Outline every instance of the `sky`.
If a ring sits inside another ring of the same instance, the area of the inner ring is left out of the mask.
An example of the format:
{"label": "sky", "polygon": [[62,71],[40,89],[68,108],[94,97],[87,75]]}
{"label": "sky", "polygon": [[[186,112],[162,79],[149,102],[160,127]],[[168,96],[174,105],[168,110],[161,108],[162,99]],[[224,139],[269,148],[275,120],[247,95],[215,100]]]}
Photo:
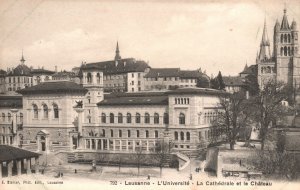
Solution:
{"label": "sky", "polygon": [[26,60],[25,64],[35,68],[42,67],[53,71],[56,65],[59,70],[69,70],[73,67],[80,66],[83,61],[88,63],[111,60],[114,58],[116,44],[118,40],[122,58],[133,58],[147,61],[151,67],[172,67],[191,70],[200,68],[210,76],[217,74],[220,70],[223,75],[236,75],[243,70],[246,63],[250,65],[255,63],[256,54],[259,49],[264,22],[266,18],[269,39],[272,43],[273,29],[277,18],[281,23],[284,8],[286,3],[289,24],[294,18],[299,24],[300,20],[300,4],[298,0],[246,0],[242,1],[230,0],[193,0],[183,1],[177,0],[173,1],[165,0],[140,1],[128,0],[123,1],[107,0],[0,0],[0,68],[5,70],[18,66],[23,51]]}

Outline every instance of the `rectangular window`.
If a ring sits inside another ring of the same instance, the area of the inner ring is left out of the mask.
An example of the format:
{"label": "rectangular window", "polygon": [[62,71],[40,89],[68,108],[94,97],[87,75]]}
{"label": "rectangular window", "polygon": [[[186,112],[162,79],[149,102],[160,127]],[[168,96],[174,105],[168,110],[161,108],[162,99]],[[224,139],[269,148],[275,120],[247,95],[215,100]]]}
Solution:
{"label": "rectangular window", "polygon": [[134,73],[132,73],[132,78],[134,78]]}

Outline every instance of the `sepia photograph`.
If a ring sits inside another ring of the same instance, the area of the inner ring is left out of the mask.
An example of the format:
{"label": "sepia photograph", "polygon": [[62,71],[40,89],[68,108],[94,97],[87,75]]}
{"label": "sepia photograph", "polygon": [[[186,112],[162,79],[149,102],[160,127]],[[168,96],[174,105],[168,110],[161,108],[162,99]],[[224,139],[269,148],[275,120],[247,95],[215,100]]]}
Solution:
{"label": "sepia photograph", "polygon": [[229,189],[268,189],[300,189],[300,56],[297,23],[300,23],[300,0],[93,0],[0,0],[0,190],[71,190],[127,189],[131,190],[150,189],[172,190]]}

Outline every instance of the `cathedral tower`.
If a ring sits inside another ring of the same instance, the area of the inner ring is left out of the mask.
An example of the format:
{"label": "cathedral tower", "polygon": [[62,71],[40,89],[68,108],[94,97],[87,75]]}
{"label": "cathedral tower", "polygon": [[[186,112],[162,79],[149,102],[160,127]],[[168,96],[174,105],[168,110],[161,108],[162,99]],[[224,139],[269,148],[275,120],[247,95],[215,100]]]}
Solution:
{"label": "cathedral tower", "polygon": [[298,33],[296,23],[297,22],[293,21],[290,27],[287,17],[287,11],[288,10],[284,9],[284,13],[281,24],[277,21],[274,28],[274,54],[276,62],[277,77],[277,81],[282,81],[290,85],[300,84],[300,67],[298,51]]}

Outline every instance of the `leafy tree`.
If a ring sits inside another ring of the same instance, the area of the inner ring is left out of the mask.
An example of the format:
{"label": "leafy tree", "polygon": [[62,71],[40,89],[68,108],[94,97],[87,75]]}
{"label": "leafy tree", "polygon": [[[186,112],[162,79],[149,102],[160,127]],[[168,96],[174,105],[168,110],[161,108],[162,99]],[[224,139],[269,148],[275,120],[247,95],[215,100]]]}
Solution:
{"label": "leafy tree", "polygon": [[221,72],[219,70],[218,76],[212,79],[211,80],[211,88],[220,90],[224,90],[225,88],[225,84],[223,80]]}
{"label": "leafy tree", "polygon": [[197,82],[196,86],[202,88],[209,88],[210,86],[210,81],[209,77],[204,74],[202,75],[201,76],[197,78]]}
{"label": "leafy tree", "polygon": [[[224,130],[228,141],[230,145],[230,149],[232,150],[234,149],[234,145],[237,138],[238,133],[242,128],[245,129],[245,127],[249,125],[250,119],[249,115],[250,115],[248,108],[248,103],[243,92],[237,92],[224,97],[220,97],[220,101],[219,106],[220,106],[222,111],[220,112],[218,116],[214,122],[214,126],[218,127],[219,128],[223,128],[222,132]],[[221,134],[216,134],[219,135]]]}
{"label": "leafy tree", "polygon": [[282,105],[282,101],[288,99],[289,95],[289,89],[284,83],[271,80],[268,80],[264,85],[261,91],[255,96],[250,99],[250,104],[254,111],[253,120],[257,122],[260,128],[261,147],[262,151],[264,148],[264,144],[267,134],[268,130],[272,125],[276,124],[276,121],[281,120],[288,111],[287,107]]}
{"label": "leafy tree", "polygon": [[157,142],[154,150],[155,152],[155,157],[159,164],[160,170],[160,178],[162,175],[162,169],[167,159],[170,158],[170,153],[172,149],[174,144],[171,142],[167,142],[162,139],[163,140],[161,140]]}
{"label": "leafy tree", "polygon": [[140,174],[140,170],[141,162],[143,158],[143,150],[141,146],[137,147],[135,147],[135,154],[131,155],[133,156],[133,158],[137,164],[138,170],[138,177]]}
{"label": "leafy tree", "polygon": [[254,164],[255,168],[262,171],[264,174],[273,176],[276,175],[277,177],[284,178],[291,180],[295,179],[297,176],[297,172],[300,168],[299,167],[294,153],[290,153],[286,151],[286,134],[282,131],[276,131],[273,129],[268,129],[268,131],[265,142],[265,149],[257,152],[257,156],[258,158]]}
{"label": "leafy tree", "polygon": [[259,86],[257,78],[257,76],[250,74],[251,75],[247,75],[245,78],[246,90],[250,91],[249,92],[249,95],[252,96],[257,95],[259,92]]}

